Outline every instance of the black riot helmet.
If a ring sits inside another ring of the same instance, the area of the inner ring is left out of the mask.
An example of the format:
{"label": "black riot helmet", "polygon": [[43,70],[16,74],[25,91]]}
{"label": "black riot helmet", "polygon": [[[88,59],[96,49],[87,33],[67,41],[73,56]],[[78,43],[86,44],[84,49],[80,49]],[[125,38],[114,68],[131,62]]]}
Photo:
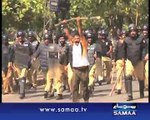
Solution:
{"label": "black riot helmet", "polygon": [[133,38],[136,38],[138,34],[138,30],[136,25],[134,24],[130,24],[129,27],[129,36]]}
{"label": "black riot helmet", "polygon": [[33,31],[29,31],[28,33],[28,37],[35,37],[35,33]]}
{"label": "black riot helmet", "polygon": [[84,33],[86,34],[91,33],[92,33],[92,30],[90,29],[86,29]]}
{"label": "black riot helmet", "polygon": [[126,30],[119,30],[118,32],[117,30],[117,34],[118,36],[122,36],[124,33],[125,37],[127,33]]}
{"label": "black riot helmet", "polygon": [[31,43],[32,42],[36,40],[36,36],[34,32],[33,31],[29,31],[28,34],[28,39]]}
{"label": "black riot helmet", "polygon": [[138,30],[136,25],[134,24],[130,24],[128,28],[129,32],[133,31],[137,31]]}
{"label": "black riot helmet", "polygon": [[104,29],[99,29],[97,33],[99,34],[97,35],[102,35],[107,36],[108,34],[106,30]]}
{"label": "black riot helmet", "polygon": [[90,32],[86,34],[86,38],[93,38],[92,32],[91,34]]}
{"label": "black riot helmet", "polygon": [[17,33],[17,37],[25,37],[25,32],[23,31],[18,31]]}
{"label": "black riot helmet", "polygon": [[148,25],[144,25],[142,29],[143,33],[142,31],[143,35],[143,36],[147,38],[149,34],[149,30]]}
{"label": "black riot helmet", "polygon": [[148,25],[144,25],[142,30],[144,31],[148,31],[149,27],[148,29]]}
{"label": "black riot helmet", "polygon": [[46,39],[51,40],[52,40],[52,36],[51,35],[46,33],[45,35],[44,33],[44,40],[48,40]]}

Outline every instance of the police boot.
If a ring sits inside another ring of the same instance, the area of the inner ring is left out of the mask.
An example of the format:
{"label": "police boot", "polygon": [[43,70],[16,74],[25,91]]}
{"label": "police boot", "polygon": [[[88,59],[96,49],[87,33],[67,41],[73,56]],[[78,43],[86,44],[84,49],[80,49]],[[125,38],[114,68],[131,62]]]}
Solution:
{"label": "police boot", "polygon": [[25,77],[24,77],[20,79],[19,84],[20,95],[20,99],[23,99],[25,96],[25,89],[26,81]]}
{"label": "police boot", "polygon": [[57,95],[56,100],[60,100],[64,98],[63,97],[62,94],[58,94],[58,97]]}
{"label": "police boot", "polygon": [[133,100],[132,91],[132,76],[127,76],[129,77],[126,77],[125,85],[126,87],[126,91],[128,96],[127,101],[129,101]]}
{"label": "police boot", "polygon": [[140,94],[140,98],[144,98],[144,80],[139,80],[139,86]]}
{"label": "police boot", "polygon": [[45,99],[48,98],[48,92],[46,90],[44,93],[44,97]]}
{"label": "police boot", "polygon": [[89,86],[88,90],[89,88],[89,93],[92,97],[94,90],[94,86],[92,85],[93,86]]}

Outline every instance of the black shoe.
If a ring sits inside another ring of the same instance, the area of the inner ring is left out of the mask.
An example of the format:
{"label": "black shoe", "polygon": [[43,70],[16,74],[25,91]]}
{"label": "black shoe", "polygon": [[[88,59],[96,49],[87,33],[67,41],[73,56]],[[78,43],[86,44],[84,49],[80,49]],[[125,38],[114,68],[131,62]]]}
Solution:
{"label": "black shoe", "polygon": [[52,93],[48,96],[50,97],[54,97],[54,93]]}
{"label": "black shoe", "polygon": [[89,89],[88,87],[90,95],[93,95],[94,89],[94,87],[93,86],[89,86]]}
{"label": "black shoe", "polygon": [[140,98],[144,98],[144,94],[140,94]]}
{"label": "black shoe", "polygon": [[45,91],[44,96],[45,99],[48,98],[48,93],[49,92]]}
{"label": "black shoe", "polygon": [[118,89],[117,94],[121,94],[121,90],[119,90]]}
{"label": "black shoe", "polygon": [[62,94],[58,94],[58,97],[57,95],[56,100],[60,100],[64,98],[63,97]]}
{"label": "black shoe", "polygon": [[23,99],[25,98],[25,94],[20,94],[20,97],[18,98]]}
{"label": "black shoe", "polygon": [[144,98],[144,80],[139,80],[139,86],[140,94],[140,98]]}
{"label": "black shoe", "polygon": [[63,91],[67,90],[66,86],[64,84],[63,89]]}
{"label": "black shoe", "polygon": [[132,96],[128,96],[127,101],[132,101],[133,99],[133,97]]}
{"label": "black shoe", "polygon": [[99,86],[101,86],[102,85],[102,81],[98,81]]}

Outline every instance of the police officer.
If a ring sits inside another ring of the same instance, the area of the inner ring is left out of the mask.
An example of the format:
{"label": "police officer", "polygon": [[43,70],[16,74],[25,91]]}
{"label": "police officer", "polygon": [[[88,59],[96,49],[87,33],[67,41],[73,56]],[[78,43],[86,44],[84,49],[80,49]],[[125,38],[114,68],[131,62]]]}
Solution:
{"label": "police officer", "polygon": [[90,32],[86,34],[86,38],[88,43],[88,60],[90,65],[89,66],[89,84],[88,84],[91,95],[92,94],[94,90],[94,86],[95,74],[96,67],[95,63],[96,57],[96,43],[95,45],[94,40],[92,34],[92,32],[91,34]]}
{"label": "police officer", "polygon": [[6,35],[2,35],[2,71],[3,87],[3,94],[13,93],[14,92],[13,88],[12,79],[12,71],[11,64],[12,66],[11,51],[11,47],[8,42],[8,36]]}
{"label": "police officer", "polygon": [[[36,88],[37,84],[36,82],[37,80],[37,71],[39,66],[38,63],[39,65],[38,58],[35,62],[34,60],[34,64],[33,62],[28,72],[27,76],[29,80],[30,86],[31,87]],[[29,31],[28,34],[28,41],[31,45],[31,46],[33,53],[33,55],[36,51],[39,45],[39,42],[37,41],[35,33],[33,31]]]}
{"label": "police officer", "polygon": [[129,35],[130,36],[126,37],[125,42],[125,56],[126,60],[125,71],[125,83],[126,91],[128,96],[127,101],[129,101],[133,100],[132,89],[132,76],[134,71],[136,76],[137,76],[139,83],[140,98],[144,98],[144,62],[143,62],[145,54],[144,44],[142,39],[143,38],[138,35],[137,27],[133,24],[129,25]]}
{"label": "police officer", "polygon": [[112,69],[111,58],[113,48],[112,45],[111,41],[108,39],[107,38],[107,34],[108,34],[106,30],[104,29],[100,29],[98,32],[98,42],[101,46],[102,51],[101,52],[102,56],[102,60],[106,67],[106,80],[107,84],[110,84],[110,74]]}
{"label": "police officer", "polygon": [[149,82],[148,74],[149,68],[148,70],[149,58],[149,37],[148,36],[149,32],[148,25],[144,25],[142,31],[143,31],[142,34],[143,40],[145,43],[146,51],[146,55],[144,59],[145,59],[145,90],[147,90],[149,86],[148,80]]}
{"label": "police officer", "polygon": [[127,31],[123,30],[119,32],[118,35],[118,39],[115,47],[114,60],[116,64],[116,75],[117,73],[116,77],[117,75],[116,81],[117,79],[117,84],[116,86],[117,92],[115,93],[120,94],[121,94],[122,86],[122,80],[124,71],[125,59],[124,60],[125,56],[123,55],[125,55],[124,51],[125,47],[124,41],[126,36],[126,32]]}
{"label": "police officer", "polygon": [[66,42],[66,38],[65,34],[61,33],[59,37],[59,41],[58,39],[59,43],[59,61],[60,65],[61,77],[61,81],[62,81],[64,85],[64,89],[65,91],[67,87],[69,92],[70,91],[69,88],[70,90],[67,77],[67,69],[68,61],[69,47],[67,43]]}
{"label": "police officer", "polygon": [[31,46],[27,40],[25,38],[25,32],[23,31],[19,31],[17,32],[18,42],[16,42],[13,46],[12,55],[13,59],[13,67],[14,71],[16,71],[18,77],[19,83],[20,95],[20,99],[23,99],[25,96],[25,90],[26,82],[27,72],[31,65],[31,59],[32,51]]}
{"label": "police officer", "polygon": [[[57,94],[58,95],[56,99],[58,100],[63,98],[62,93],[62,83],[60,79],[61,78],[60,75],[59,61],[58,58],[59,46],[57,44],[53,43],[52,36],[51,34],[45,34],[44,37],[44,42],[40,43],[40,44],[37,50],[33,56],[34,56],[33,60],[35,61],[37,57],[39,57],[41,68],[44,75],[44,77],[46,81],[44,97],[46,100],[48,97],[53,97],[54,95],[54,91],[56,88]],[[50,92],[50,96],[49,95]]]}

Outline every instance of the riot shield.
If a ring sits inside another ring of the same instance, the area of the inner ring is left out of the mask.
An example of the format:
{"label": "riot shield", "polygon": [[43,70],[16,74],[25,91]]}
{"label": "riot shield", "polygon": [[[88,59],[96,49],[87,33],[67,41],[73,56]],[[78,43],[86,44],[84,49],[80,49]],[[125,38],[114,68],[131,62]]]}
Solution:
{"label": "riot shield", "polygon": [[15,56],[14,63],[18,65],[19,67],[23,67],[27,68],[29,65],[31,59],[30,55],[30,51],[29,46],[25,46],[17,44],[15,48]]}

